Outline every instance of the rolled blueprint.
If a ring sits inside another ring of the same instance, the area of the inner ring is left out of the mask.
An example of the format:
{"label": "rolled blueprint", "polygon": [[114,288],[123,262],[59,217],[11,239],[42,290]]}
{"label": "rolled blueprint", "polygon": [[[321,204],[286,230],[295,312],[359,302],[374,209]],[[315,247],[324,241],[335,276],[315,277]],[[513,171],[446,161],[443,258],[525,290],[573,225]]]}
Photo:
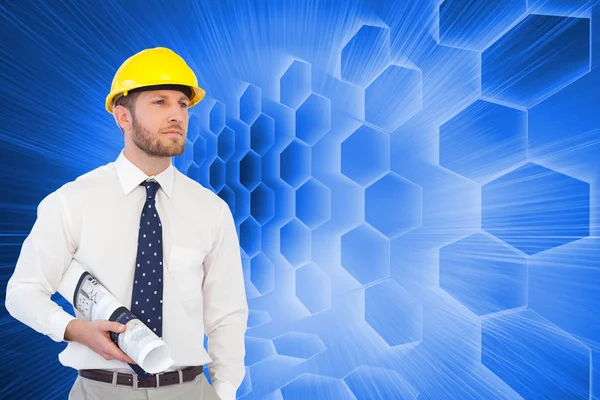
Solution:
{"label": "rolled blueprint", "polygon": [[118,300],[97,280],[78,263],[74,259],[63,276],[58,291],[64,297],[89,321],[98,320],[108,320],[126,325],[126,330],[121,333],[111,332],[111,338],[121,350],[136,362],[138,366],[148,373],[154,374],[163,372],[174,363],[170,356],[170,350],[166,343],[161,339]]}

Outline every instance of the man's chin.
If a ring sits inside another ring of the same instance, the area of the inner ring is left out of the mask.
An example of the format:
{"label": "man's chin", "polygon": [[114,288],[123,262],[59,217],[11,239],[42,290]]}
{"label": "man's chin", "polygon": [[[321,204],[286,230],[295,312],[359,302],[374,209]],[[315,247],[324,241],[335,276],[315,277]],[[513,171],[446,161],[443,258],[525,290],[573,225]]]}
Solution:
{"label": "man's chin", "polygon": [[164,157],[174,157],[182,155],[184,152],[184,147],[180,148],[172,149],[169,149],[163,152],[162,153]]}
{"label": "man's chin", "polygon": [[170,155],[173,157],[180,156],[184,153],[184,148],[180,148],[182,149],[178,150]]}
{"label": "man's chin", "polygon": [[184,153],[185,147],[183,146],[181,147],[164,148],[156,150],[157,149],[150,150],[150,151],[142,149],[146,154],[152,157],[174,157],[182,155]]}

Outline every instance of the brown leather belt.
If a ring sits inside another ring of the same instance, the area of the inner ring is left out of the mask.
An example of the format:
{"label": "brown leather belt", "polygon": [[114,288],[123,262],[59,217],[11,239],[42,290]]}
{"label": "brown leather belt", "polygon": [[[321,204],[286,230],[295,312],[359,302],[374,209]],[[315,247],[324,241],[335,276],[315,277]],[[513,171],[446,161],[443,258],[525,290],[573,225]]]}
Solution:
{"label": "brown leather belt", "polygon": [[114,372],[96,369],[80,370],[79,375],[85,378],[96,381],[119,385],[132,386],[135,388],[156,388],[169,385],[182,383],[194,380],[197,376],[203,373],[203,366],[193,366],[178,371],[168,372],[157,375],[152,375],[143,380],[138,380],[138,375]]}

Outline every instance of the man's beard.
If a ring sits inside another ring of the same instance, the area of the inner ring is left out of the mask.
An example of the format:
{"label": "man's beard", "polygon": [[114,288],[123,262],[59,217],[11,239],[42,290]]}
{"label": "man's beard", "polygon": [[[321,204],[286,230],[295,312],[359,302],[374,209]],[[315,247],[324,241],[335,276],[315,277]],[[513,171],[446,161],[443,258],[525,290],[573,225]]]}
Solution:
{"label": "man's beard", "polygon": [[[132,124],[132,138],[134,143],[146,154],[153,157],[168,157],[179,156],[184,152],[185,146],[185,140],[180,143],[174,143],[170,146],[163,145],[160,141],[160,132],[155,137],[148,129],[143,126],[134,118]],[[182,130],[181,126],[176,128]]]}

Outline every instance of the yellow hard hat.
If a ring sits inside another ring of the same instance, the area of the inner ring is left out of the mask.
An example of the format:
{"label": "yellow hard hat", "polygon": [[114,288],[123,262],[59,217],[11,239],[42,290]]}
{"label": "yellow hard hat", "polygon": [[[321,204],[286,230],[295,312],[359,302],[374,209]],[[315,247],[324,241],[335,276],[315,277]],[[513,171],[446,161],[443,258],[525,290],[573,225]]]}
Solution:
{"label": "yellow hard hat", "polygon": [[158,85],[180,85],[190,87],[192,94],[188,107],[192,107],[204,98],[206,92],[198,86],[197,78],[183,58],[170,49],[162,47],[146,49],[128,58],[118,69],[113,79],[110,93],[106,98],[105,106],[107,111],[112,114],[115,97],[121,95],[127,96],[130,90]]}

